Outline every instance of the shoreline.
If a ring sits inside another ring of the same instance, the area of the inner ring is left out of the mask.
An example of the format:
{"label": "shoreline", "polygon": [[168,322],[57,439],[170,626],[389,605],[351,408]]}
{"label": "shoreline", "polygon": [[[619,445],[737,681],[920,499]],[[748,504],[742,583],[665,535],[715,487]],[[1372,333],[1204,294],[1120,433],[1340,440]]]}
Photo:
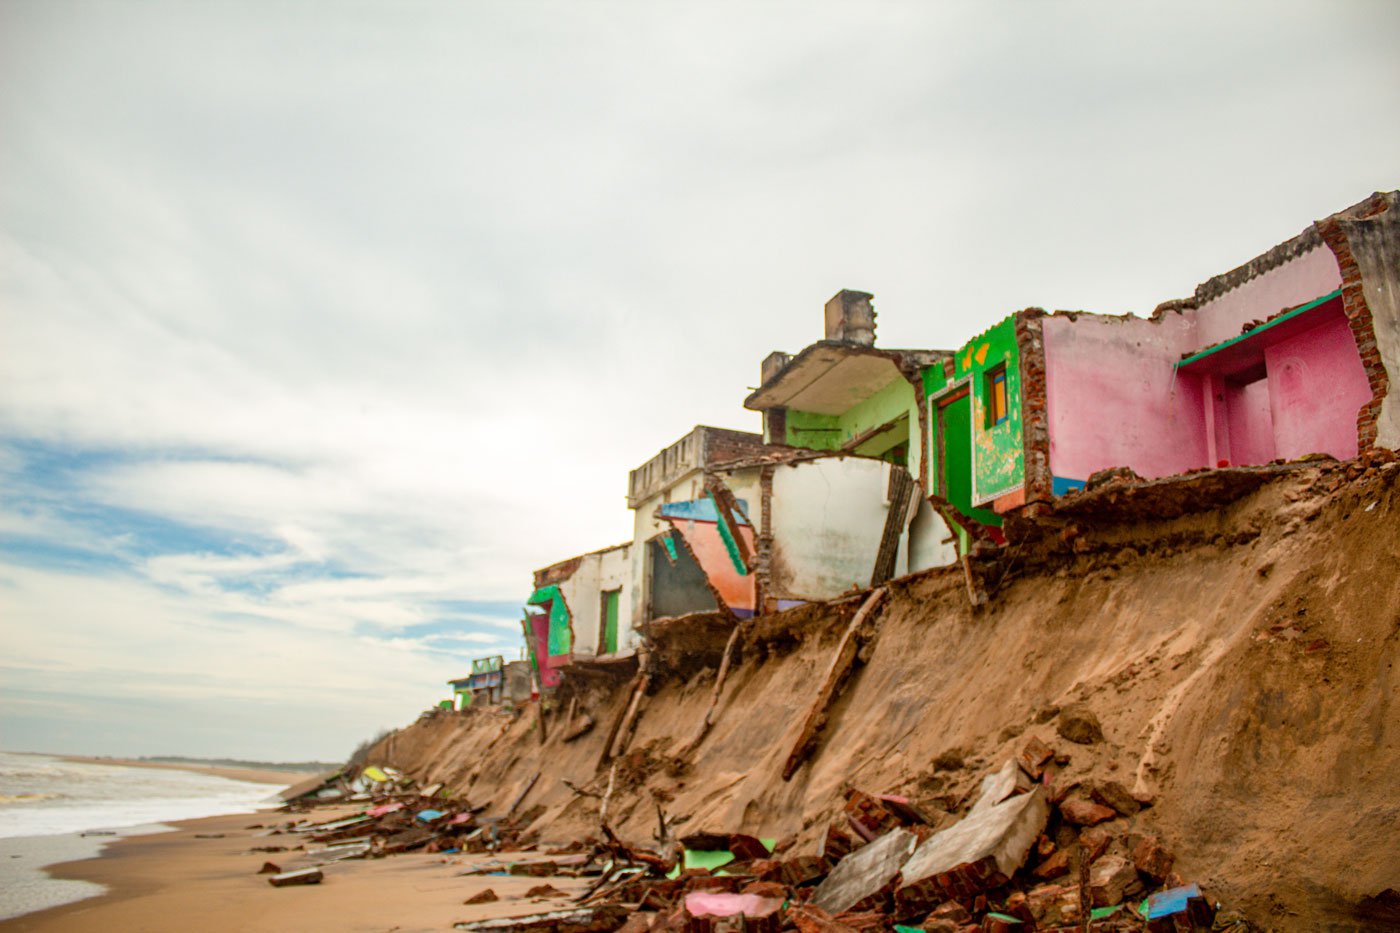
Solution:
{"label": "shoreline", "polygon": [[265,769],[250,769],[189,763],[161,762],[109,757],[66,755],[47,755],[66,762],[136,768],[185,771],[250,783],[289,786],[315,776],[316,772],[284,771]]}
{"label": "shoreline", "polygon": [[[263,836],[254,823],[272,828],[289,816],[273,810],[169,822],[172,831],[116,838],[94,857],[47,866],[44,870],[56,880],[98,883],[107,889],[101,894],[0,921],[0,931],[39,931],[43,933],[103,933],[115,929],[186,931],[194,923],[207,931],[364,931],[368,933],[451,929],[454,922],[531,913],[570,903],[562,899],[526,898],[524,892],[546,881],[562,891],[576,893],[585,887],[587,879],[462,875],[470,866],[487,864],[493,856],[411,852],[382,859],[335,862],[324,867],[325,881],[315,886],[273,888],[257,870],[268,860],[287,870],[310,866],[315,860],[291,848],[310,840],[291,834]],[[463,901],[489,887],[501,898],[492,904],[464,905]],[[289,850],[271,854],[249,850],[262,845],[286,845]],[[318,809],[316,818],[330,818],[334,809]]]}

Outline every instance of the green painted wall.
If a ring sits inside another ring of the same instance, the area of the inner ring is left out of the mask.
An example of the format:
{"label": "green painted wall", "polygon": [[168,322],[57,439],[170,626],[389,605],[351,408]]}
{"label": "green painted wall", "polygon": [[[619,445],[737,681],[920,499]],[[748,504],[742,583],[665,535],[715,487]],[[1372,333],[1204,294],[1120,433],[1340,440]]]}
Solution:
{"label": "green painted wall", "polygon": [[[936,405],[936,396],[951,384],[970,376],[972,472],[974,502],[982,504],[1021,487],[1024,481],[1024,462],[1019,350],[1015,339],[1015,318],[1013,314],[961,347],[955,355],[953,379],[947,380],[943,366],[928,367],[924,372],[924,382],[931,406]],[[1002,364],[1006,365],[1007,418],[997,425],[989,424],[989,372]],[[930,417],[930,431],[936,431],[936,419]],[[937,439],[934,435],[929,448],[937,451]]]}
{"label": "green painted wall", "polygon": [[570,630],[570,616],[563,596],[558,586],[552,585],[536,590],[527,602],[531,605],[542,605],[548,601],[550,605],[550,622],[548,644],[548,652],[551,657],[569,654],[572,649],[572,634]]}
{"label": "green painted wall", "polygon": [[603,613],[604,617],[603,652],[609,654],[616,653],[618,646],[618,630],[619,618],[620,590],[605,591],[603,595],[604,601]]}
{"label": "green painted wall", "polygon": [[841,435],[837,416],[819,414],[790,409],[787,413],[785,443],[797,447],[818,450],[837,450],[846,439]]}
{"label": "green painted wall", "polygon": [[825,415],[791,409],[787,413],[786,444],[817,450],[837,450],[857,435],[902,416],[906,417],[905,427],[885,433],[858,448],[855,453],[864,456],[885,457],[892,448],[907,442],[907,466],[915,476],[919,476],[918,410],[913,386],[904,377],[899,377],[884,388],[839,415]]}

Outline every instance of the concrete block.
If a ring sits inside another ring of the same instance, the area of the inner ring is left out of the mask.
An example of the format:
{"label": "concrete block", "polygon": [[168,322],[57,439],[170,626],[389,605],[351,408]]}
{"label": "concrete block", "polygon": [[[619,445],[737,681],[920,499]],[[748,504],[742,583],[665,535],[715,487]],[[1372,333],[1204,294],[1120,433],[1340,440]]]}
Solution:
{"label": "concrete block", "polygon": [[903,867],[901,885],[896,895],[899,914],[905,917],[945,899],[964,899],[1005,883],[1023,863],[1045,827],[1049,817],[1049,807],[1042,789],[1038,788],[1029,793],[1016,796],[967,817],[958,823],[934,835],[921,844]]}
{"label": "concrete block", "polygon": [[862,902],[880,893],[895,879],[917,844],[917,837],[908,831],[895,829],[860,848],[843,859],[814,891],[810,903],[833,914],[850,910]]}

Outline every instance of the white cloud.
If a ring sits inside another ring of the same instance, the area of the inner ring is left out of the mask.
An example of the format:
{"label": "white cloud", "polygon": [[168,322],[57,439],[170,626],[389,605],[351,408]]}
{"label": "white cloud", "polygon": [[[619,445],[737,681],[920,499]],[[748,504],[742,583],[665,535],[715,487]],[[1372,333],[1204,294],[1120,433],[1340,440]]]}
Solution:
{"label": "white cloud", "polygon": [[[461,646],[510,647],[518,622],[498,607],[528,595],[531,568],[627,538],[626,472],[698,423],[757,428],[740,404],[769,349],[797,349],[820,335],[820,304],[841,286],[874,290],[884,346],[952,346],[1023,305],[1147,311],[1376,189],[1393,187],[1400,128],[1373,115],[1400,109],[1391,45],[1400,7],[1192,3],[1106,12],[1101,4],[755,4],[535,3],[256,9],[233,3],[20,3],[0,13],[0,437],[72,454],[71,476],[34,478],[25,448],[0,445],[0,535],[82,553],[53,570],[14,561],[0,568],[0,631],[33,704],[72,689],[122,696],[130,721],[201,703],[188,742],[314,731],[343,745],[413,715],[461,665],[405,631],[456,619]],[[105,719],[62,734],[140,739]]]}

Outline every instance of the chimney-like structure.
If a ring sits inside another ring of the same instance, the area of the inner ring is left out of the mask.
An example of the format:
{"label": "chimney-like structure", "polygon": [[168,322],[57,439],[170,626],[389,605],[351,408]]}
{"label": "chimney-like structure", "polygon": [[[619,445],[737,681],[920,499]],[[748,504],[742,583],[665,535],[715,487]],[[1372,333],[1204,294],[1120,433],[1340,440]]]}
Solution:
{"label": "chimney-like structure", "polygon": [[825,306],[825,339],[864,346],[873,346],[875,341],[875,312],[871,303],[873,295],[865,292],[843,289],[830,299]]}
{"label": "chimney-like structure", "polygon": [[761,364],[761,370],[760,385],[765,385],[779,374],[791,360],[791,355],[781,351],[774,351],[764,358]]}

